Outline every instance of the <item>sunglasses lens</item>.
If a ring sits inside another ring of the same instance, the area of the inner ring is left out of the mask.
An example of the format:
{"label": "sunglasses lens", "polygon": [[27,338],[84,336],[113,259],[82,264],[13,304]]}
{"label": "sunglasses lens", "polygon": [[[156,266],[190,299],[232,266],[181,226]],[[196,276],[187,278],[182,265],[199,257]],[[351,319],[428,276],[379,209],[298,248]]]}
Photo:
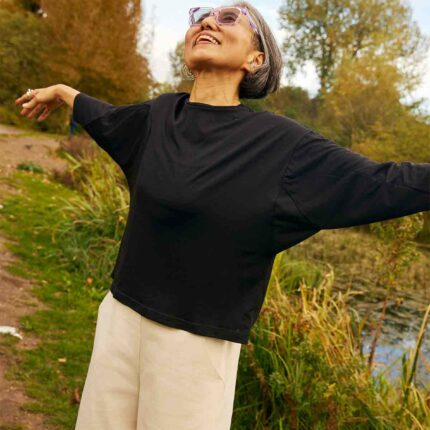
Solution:
{"label": "sunglasses lens", "polygon": [[190,23],[193,24],[200,24],[202,20],[209,16],[210,13],[212,9],[211,8],[207,8],[203,7],[201,8],[199,8],[192,13],[190,19]]}
{"label": "sunglasses lens", "polygon": [[220,10],[219,19],[220,23],[225,24],[233,24],[237,21],[239,14],[239,13],[238,9],[234,8],[224,8]]}
{"label": "sunglasses lens", "polygon": [[[218,19],[221,24],[234,24],[237,20],[240,13],[239,9],[226,7],[220,9]],[[200,24],[205,18],[209,16],[212,9],[203,7],[194,11],[191,15],[190,24]]]}

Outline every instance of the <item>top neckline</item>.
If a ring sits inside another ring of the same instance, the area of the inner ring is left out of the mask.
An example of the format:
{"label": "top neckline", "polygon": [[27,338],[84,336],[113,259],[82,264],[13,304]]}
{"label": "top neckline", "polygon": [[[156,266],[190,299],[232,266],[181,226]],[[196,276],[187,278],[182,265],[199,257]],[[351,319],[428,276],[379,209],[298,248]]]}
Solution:
{"label": "top neckline", "polygon": [[244,109],[248,110],[247,106],[241,103],[238,105],[226,105],[228,106],[211,105],[206,103],[198,102],[193,102],[189,101],[190,93],[184,92],[185,96],[185,104],[190,107],[200,109],[213,110],[220,111],[231,110],[235,111]]}

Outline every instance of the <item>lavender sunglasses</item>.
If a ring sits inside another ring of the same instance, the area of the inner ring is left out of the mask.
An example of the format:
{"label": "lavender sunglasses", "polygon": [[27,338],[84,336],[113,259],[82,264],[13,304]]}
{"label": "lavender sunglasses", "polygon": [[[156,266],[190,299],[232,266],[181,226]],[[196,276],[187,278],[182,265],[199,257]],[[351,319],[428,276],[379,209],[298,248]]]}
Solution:
{"label": "lavender sunglasses", "polygon": [[206,7],[194,7],[189,10],[189,22],[190,26],[196,26],[200,25],[203,19],[209,16],[215,16],[216,22],[220,25],[234,25],[238,23],[242,14],[247,17],[249,22],[255,33],[260,34],[257,27],[249,13],[247,7],[229,6],[223,6],[218,8]]}

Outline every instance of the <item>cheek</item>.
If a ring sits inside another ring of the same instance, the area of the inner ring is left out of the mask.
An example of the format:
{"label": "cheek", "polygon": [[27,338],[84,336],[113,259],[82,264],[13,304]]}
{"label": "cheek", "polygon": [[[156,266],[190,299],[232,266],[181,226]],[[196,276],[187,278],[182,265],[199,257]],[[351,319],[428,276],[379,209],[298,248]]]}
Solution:
{"label": "cheek", "polygon": [[191,37],[187,37],[189,38],[185,38],[184,43],[184,56],[187,55],[192,52],[193,46],[193,38]]}
{"label": "cheek", "polygon": [[224,43],[223,47],[222,45],[223,55],[228,57],[235,62],[242,62],[246,55],[246,46],[242,39],[232,38]]}
{"label": "cheek", "polygon": [[233,28],[229,31],[224,40],[224,44],[226,48],[236,55],[239,54],[242,58],[242,56],[246,55],[246,48],[249,44],[246,38],[241,29],[238,28],[235,32]]}
{"label": "cheek", "polygon": [[196,33],[196,32],[192,30],[188,30],[185,35],[184,41],[185,45],[185,46],[190,45],[191,47],[193,39]]}

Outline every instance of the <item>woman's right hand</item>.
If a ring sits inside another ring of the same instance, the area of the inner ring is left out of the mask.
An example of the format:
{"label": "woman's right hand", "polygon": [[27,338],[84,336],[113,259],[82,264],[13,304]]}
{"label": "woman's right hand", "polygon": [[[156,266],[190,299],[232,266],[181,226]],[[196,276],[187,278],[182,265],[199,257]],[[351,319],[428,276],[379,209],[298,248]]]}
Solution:
{"label": "woman's right hand", "polygon": [[31,94],[31,99],[26,93],[17,99],[15,101],[16,105],[22,104],[23,108],[20,113],[29,118],[34,118],[42,109],[42,112],[37,121],[42,121],[53,111],[65,103],[63,99],[58,96],[58,84],[44,88],[34,89]]}

